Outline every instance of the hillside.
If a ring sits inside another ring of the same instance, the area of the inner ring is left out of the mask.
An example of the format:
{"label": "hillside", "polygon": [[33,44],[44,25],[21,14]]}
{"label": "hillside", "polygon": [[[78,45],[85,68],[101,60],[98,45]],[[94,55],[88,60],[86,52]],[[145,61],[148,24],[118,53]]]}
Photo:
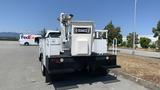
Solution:
{"label": "hillside", "polygon": [[11,32],[0,32],[0,40],[18,40],[19,36],[19,33]]}

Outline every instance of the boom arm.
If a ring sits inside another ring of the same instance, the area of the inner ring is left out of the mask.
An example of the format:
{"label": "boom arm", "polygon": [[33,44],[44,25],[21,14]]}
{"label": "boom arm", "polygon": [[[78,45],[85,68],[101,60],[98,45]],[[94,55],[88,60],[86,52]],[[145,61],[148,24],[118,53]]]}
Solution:
{"label": "boom arm", "polygon": [[61,42],[62,48],[61,52],[64,52],[63,48],[63,44],[68,41],[69,41],[69,33],[68,28],[70,24],[71,20],[73,17],[73,16],[74,15],[70,14],[61,13],[59,18],[57,19],[60,21],[61,33]]}

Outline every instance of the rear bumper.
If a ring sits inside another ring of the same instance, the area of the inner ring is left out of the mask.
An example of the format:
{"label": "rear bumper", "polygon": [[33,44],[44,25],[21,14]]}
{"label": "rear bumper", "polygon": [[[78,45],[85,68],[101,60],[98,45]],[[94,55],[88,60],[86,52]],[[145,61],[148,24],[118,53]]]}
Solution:
{"label": "rear bumper", "polygon": [[[112,55],[108,54],[106,55],[100,55],[84,56],[76,56],[72,57],[66,56],[68,57],[62,56],[51,56],[48,61],[48,69],[49,73],[55,74],[58,73],[63,73],[72,72],[80,69],[84,69],[82,68],[88,65],[94,67],[99,67],[108,69],[113,68],[117,68],[121,67],[117,65],[116,60],[116,55]],[[59,60],[63,58],[63,62],[55,62],[56,58],[57,59]]]}

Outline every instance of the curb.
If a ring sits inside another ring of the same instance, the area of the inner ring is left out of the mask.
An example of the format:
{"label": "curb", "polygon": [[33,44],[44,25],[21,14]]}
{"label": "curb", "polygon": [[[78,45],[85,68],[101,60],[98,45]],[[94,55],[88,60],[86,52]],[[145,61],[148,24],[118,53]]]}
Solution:
{"label": "curb", "polygon": [[153,83],[149,81],[147,81],[143,79],[133,76],[127,73],[116,70],[110,70],[110,72],[116,74],[117,75],[121,75],[121,76],[134,82],[139,84],[140,85],[141,85],[149,89],[154,90],[160,90],[160,85],[158,84]]}

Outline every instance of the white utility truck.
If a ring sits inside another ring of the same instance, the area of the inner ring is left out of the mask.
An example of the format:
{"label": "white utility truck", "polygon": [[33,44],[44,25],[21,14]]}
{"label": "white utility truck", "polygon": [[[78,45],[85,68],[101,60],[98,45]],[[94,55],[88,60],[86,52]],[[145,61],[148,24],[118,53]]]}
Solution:
{"label": "white utility truck", "polygon": [[41,39],[40,38],[39,51],[39,59],[41,63],[42,74],[46,77],[46,82],[49,82],[50,78],[51,74],[52,75],[71,72],[84,70],[94,74],[100,73],[104,73],[110,68],[115,68],[119,67],[116,63],[116,55],[108,54],[107,51],[107,30],[99,30],[95,31],[94,23],[90,21],[71,21],[73,15],[69,14],[61,13],[59,19],[58,19],[60,23],[61,29],[58,31],[51,30],[47,30],[45,35],[46,36]]}
{"label": "white utility truck", "polygon": [[29,34],[20,34],[19,40],[19,44],[22,45],[28,46],[31,45],[38,45],[39,44],[39,40],[41,37],[41,35]]}

